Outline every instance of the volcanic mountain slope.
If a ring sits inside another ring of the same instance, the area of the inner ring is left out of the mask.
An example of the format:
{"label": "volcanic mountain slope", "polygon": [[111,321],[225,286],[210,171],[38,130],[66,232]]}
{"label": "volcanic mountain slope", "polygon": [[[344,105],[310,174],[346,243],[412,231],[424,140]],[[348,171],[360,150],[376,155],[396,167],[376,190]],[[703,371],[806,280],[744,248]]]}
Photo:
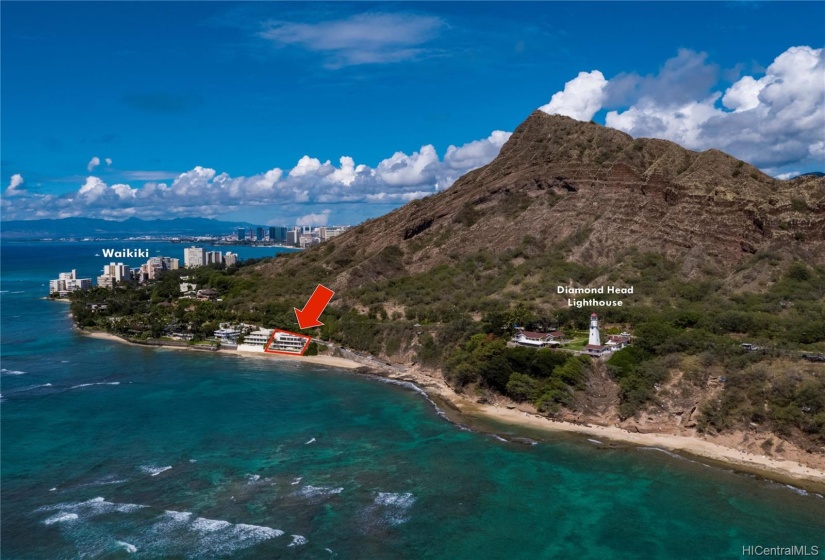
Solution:
{"label": "volcanic mountain slope", "polygon": [[725,278],[757,251],[774,251],[810,263],[825,263],[825,177],[807,176],[788,181],[773,179],[752,166],[715,149],[697,153],[665,140],[635,138],[611,128],[535,111],[515,132],[492,163],[464,175],[451,188],[365,223],[325,245],[290,259],[263,265],[263,273],[276,275],[302,261],[322,266],[315,269],[335,290],[346,290],[385,279],[424,272],[440,264],[483,250],[497,253],[534,241],[543,245],[565,244],[569,260],[589,266],[611,265],[629,248],[661,254],[679,265],[682,278],[712,277]]}

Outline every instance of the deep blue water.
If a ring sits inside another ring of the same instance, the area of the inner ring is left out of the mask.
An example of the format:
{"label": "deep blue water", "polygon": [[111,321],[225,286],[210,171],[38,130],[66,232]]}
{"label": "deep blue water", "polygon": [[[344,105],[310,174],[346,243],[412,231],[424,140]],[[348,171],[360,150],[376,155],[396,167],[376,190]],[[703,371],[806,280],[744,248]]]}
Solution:
{"label": "deep blue water", "polygon": [[[508,442],[460,428],[443,420],[428,401],[409,389],[333,369],[248,358],[136,347],[88,338],[73,331],[66,304],[43,300],[50,277],[75,267],[83,276],[97,276],[106,259],[94,256],[105,243],[6,243],[2,244],[2,366],[0,374],[2,559],[121,558],[190,558],[567,559],[741,558],[743,545],[825,545],[825,498],[649,449],[598,446],[582,438],[550,434],[534,445]],[[182,258],[183,245],[148,244],[151,250]],[[241,256],[272,254],[273,249],[237,249]]]}

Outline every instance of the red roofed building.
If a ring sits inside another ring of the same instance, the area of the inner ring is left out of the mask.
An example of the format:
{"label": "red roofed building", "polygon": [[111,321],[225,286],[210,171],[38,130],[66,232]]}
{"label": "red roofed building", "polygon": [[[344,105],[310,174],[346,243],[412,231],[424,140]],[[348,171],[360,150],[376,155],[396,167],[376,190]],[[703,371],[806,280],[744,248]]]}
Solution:
{"label": "red roofed building", "polygon": [[[555,338],[553,333],[545,333],[529,331],[521,331],[514,336],[513,341],[520,345],[537,348],[541,348],[553,346],[558,346],[560,343]],[[555,331],[560,335],[560,331]]]}

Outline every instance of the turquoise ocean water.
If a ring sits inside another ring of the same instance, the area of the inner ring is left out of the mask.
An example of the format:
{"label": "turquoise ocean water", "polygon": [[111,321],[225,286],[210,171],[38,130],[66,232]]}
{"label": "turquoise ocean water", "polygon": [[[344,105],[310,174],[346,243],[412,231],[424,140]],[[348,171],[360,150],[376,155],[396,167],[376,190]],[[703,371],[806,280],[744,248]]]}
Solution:
{"label": "turquoise ocean water", "polygon": [[[162,349],[147,349],[87,338],[72,330],[67,304],[44,301],[49,279],[74,267],[85,276],[96,276],[106,259],[94,256],[105,243],[6,243],[2,247],[2,369],[0,376],[2,434],[2,559],[124,558],[239,559],[307,558],[400,559],[621,559],[742,558],[742,546],[814,546],[825,547],[825,500],[820,496],[649,449],[610,447],[567,435],[542,437],[536,444],[505,441],[446,422],[430,402],[411,389],[329,368]],[[141,244],[163,254],[182,257],[183,245]],[[238,248],[242,256],[261,256],[274,250]]]}

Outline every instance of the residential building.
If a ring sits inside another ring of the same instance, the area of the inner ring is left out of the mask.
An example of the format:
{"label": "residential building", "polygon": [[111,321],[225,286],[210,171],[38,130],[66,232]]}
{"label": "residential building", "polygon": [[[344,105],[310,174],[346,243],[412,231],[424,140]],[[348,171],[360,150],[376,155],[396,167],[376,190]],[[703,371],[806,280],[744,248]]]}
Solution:
{"label": "residential building", "polygon": [[184,248],[184,259],[185,267],[192,268],[203,266],[206,262],[206,253],[204,249],[200,247],[194,247]]}
{"label": "residential building", "polygon": [[554,337],[552,333],[544,333],[522,330],[514,336],[513,341],[520,345],[537,348],[544,348],[554,346],[558,346],[561,344]]}
{"label": "residential building", "polygon": [[196,296],[198,300],[206,301],[207,300],[216,300],[219,293],[218,291],[210,288],[203,289],[197,290]]}
{"label": "residential building", "polygon": [[237,327],[223,323],[221,323],[219,329],[215,331],[213,336],[218,339],[222,346],[237,346],[237,341],[242,331]]}
{"label": "residential building", "polygon": [[617,351],[628,346],[630,341],[630,337],[629,333],[623,333],[620,335],[609,335],[607,344],[605,345],[611,348],[609,349],[613,352]]}
{"label": "residential building", "polygon": [[58,279],[50,280],[49,289],[49,294],[57,294],[61,297],[78,290],[86,290],[92,287],[92,278],[78,278],[76,270],[73,269],[71,272],[59,273]]}
{"label": "residential building", "polygon": [[282,352],[301,355],[310,338],[306,336],[301,336],[293,333],[276,330],[271,342],[267,349],[269,351]]}
{"label": "residential building", "polygon": [[332,238],[342,234],[350,228],[347,226],[327,226],[318,228],[318,234],[321,241],[325,241]]}
{"label": "residential building", "polygon": [[301,231],[297,227],[288,231],[286,235],[286,244],[288,245],[297,247],[300,246]]}
{"label": "residential building", "polygon": [[237,253],[227,252],[224,256],[224,262],[226,267],[237,266],[239,261]]}
{"label": "residential building", "polygon": [[133,276],[130,267],[122,263],[115,263],[113,262],[108,265],[103,266],[102,275],[97,278],[97,282],[98,286],[108,288],[113,288],[116,283],[121,282],[128,282],[132,280]]}
{"label": "residential building", "polygon": [[205,264],[222,264],[223,262],[222,253],[219,251],[206,251],[205,254]]}
{"label": "residential building", "polygon": [[258,329],[247,334],[244,338],[243,343],[238,344],[237,350],[243,352],[259,352],[263,353],[265,347],[272,335],[274,329]]}
{"label": "residential building", "polygon": [[165,270],[175,270],[179,269],[179,259],[170,257],[159,257],[161,260]]}
{"label": "residential building", "polygon": [[194,292],[197,288],[197,284],[190,282],[181,282],[179,286],[182,293],[187,293]]}

